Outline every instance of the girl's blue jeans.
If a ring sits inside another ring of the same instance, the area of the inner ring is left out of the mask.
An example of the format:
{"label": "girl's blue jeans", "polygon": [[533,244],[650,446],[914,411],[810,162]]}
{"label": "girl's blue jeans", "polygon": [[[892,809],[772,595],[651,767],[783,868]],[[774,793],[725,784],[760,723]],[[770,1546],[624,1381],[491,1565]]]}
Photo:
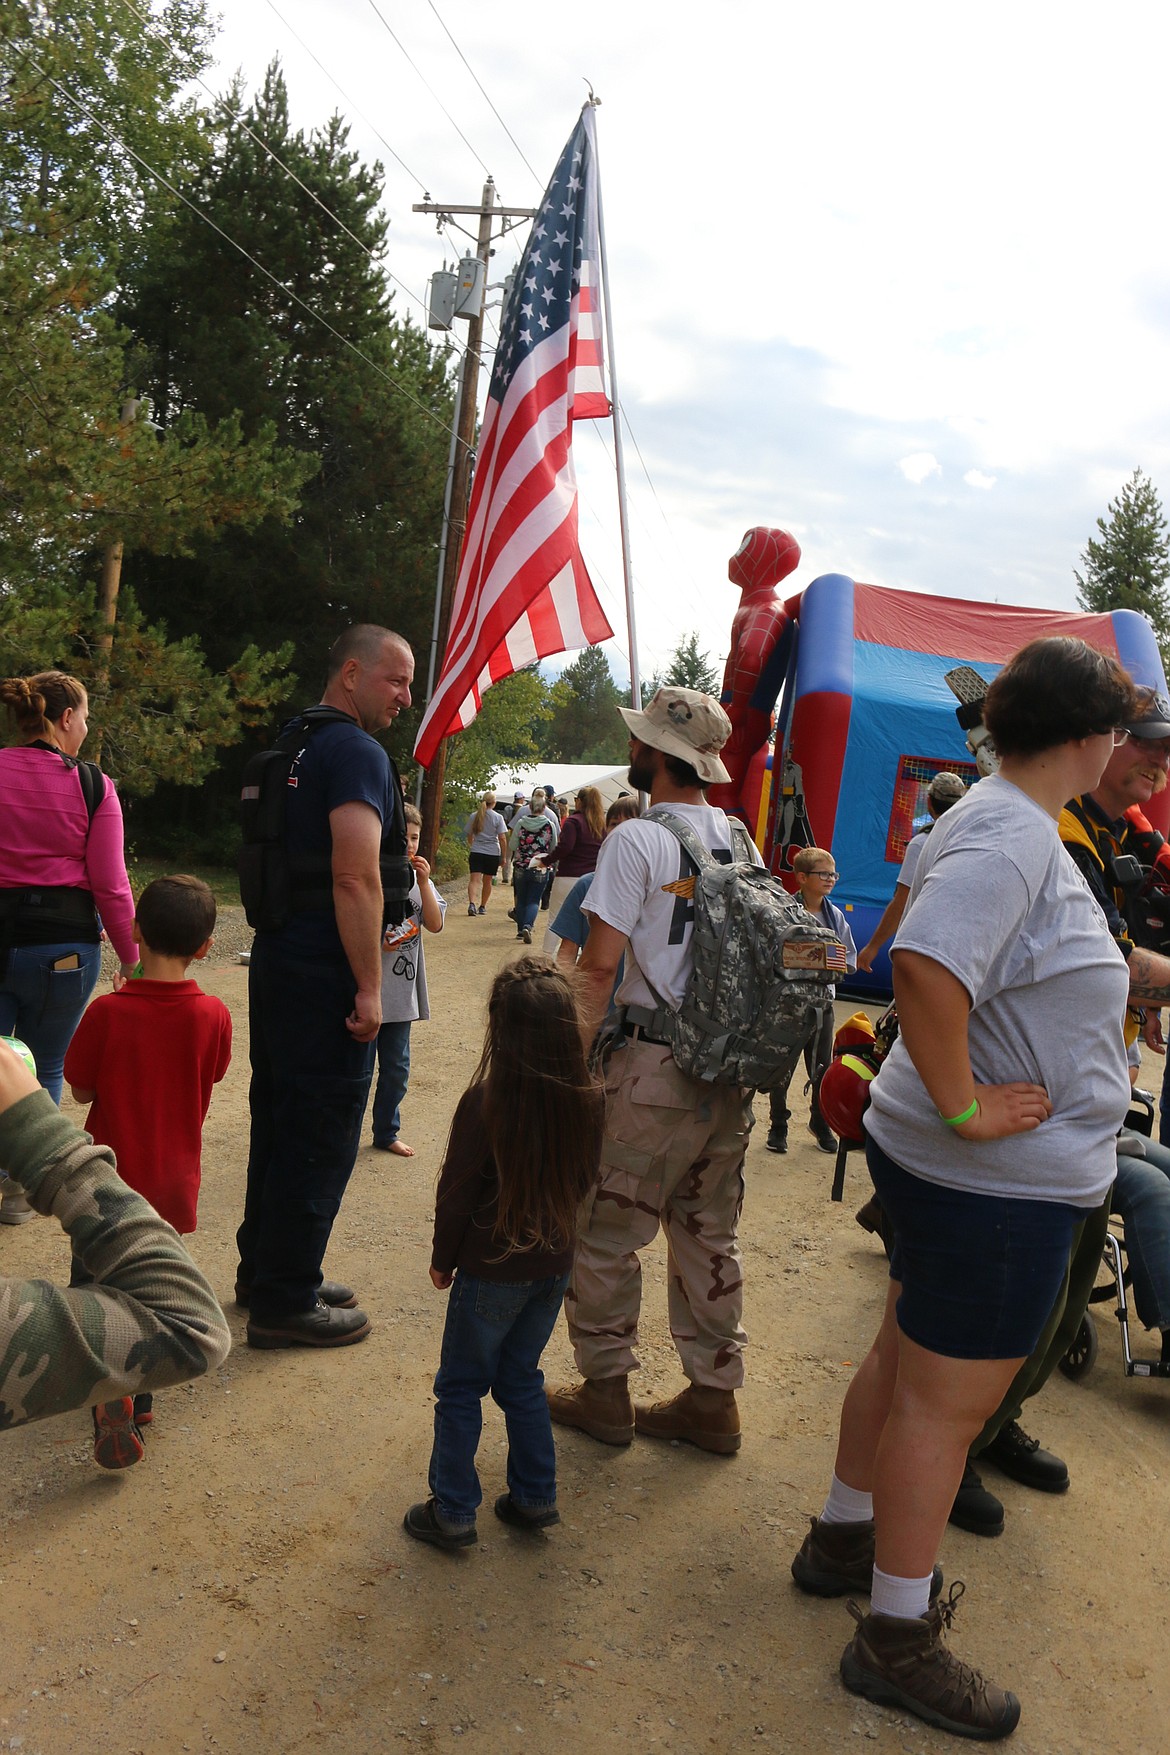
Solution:
{"label": "girl's blue jeans", "polygon": [[517,868],[515,877],[517,929],[531,929],[536,919],[546,880],[546,874],[542,871],[534,871],[529,867]]}
{"label": "girl's blue jeans", "polygon": [[[64,1056],[99,975],[101,952],[97,943],[65,942],[50,945],[10,947],[6,970],[0,985],[0,1035],[14,1035],[25,1042],[35,1057],[39,1082],[59,1105],[62,1093]],[[64,970],[53,966],[76,955],[78,967]]]}
{"label": "girl's blue jeans", "polygon": [[522,1283],[496,1283],[457,1272],[449,1295],[440,1366],[435,1381],[434,1441],[427,1480],[439,1514],[452,1526],[473,1526],[482,1495],[474,1460],[482,1428],[482,1399],[489,1392],[504,1413],[508,1439],[507,1486],[516,1505],[537,1512],[556,1506],[555,1446],[539,1361],[561,1310],[568,1274]]}

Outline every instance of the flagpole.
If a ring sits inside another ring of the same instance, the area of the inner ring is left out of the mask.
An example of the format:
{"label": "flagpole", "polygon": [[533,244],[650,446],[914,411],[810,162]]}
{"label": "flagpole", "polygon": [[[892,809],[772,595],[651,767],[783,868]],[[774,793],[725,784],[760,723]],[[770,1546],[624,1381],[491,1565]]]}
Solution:
{"label": "flagpole", "polygon": [[[612,319],[601,177],[594,133],[594,150],[598,165],[597,180],[598,229],[607,352],[610,381],[618,494],[618,502],[627,621],[631,686],[631,706],[638,711],[642,706],[634,605],[624,455]],[[588,102],[595,111],[600,103],[591,93]]]}

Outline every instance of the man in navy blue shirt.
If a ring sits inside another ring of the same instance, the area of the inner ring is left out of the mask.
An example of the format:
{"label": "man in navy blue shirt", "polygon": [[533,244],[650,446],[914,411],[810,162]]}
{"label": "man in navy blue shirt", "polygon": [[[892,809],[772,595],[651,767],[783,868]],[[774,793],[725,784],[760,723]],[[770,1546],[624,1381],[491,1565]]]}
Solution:
{"label": "man in navy blue shirt", "polygon": [[407,849],[398,770],[375,738],[409,702],[414,658],[404,639],[380,626],[358,625],[346,630],[331,649],[322,704],[346,715],[308,730],[289,771],[283,842],[291,865],[320,866],[320,880],[280,930],[257,932],[249,968],[251,1134],[244,1218],[238,1233],[237,1302],[249,1309],[248,1343],[259,1348],[348,1345],[364,1338],[372,1326],[349,1286],[322,1280],[321,1267],[333,1223],[355,1162],[381,1021],[381,945],[386,913],[382,876]]}

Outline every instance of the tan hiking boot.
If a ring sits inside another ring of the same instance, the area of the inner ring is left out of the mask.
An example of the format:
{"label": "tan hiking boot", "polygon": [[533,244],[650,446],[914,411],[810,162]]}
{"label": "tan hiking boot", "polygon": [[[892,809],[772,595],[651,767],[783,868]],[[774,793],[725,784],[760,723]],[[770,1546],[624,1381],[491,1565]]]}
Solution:
{"label": "tan hiking boot", "polygon": [[584,1380],[571,1388],[546,1388],[550,1417],[554,1423],[578,1429],[601,1442],[616,1446],[630,1445],[634,1435],[634,1415],[628,1388],[628,1373],[608,1378]]}
{"label": "tan hiking boot", "polygon": [[965,1585],[955,1582],[946,1601],[936,1602],[924,1618],[903,1619],[864,1612],[852,1601],[846,1606],[858,1625],[853,1639],[843,1652],[840,1664],[841,1679],[849,1690],[878,1703],[901,1707],[927,1722],[957,1735],[986,1740],[1002,1739],[1014,1730],[1021,1714],[1018,1697],[989,1683],[979,1672],[950,1653],[941,1639],[942,1630],[950,1627]]}
{"label": "tan hiking boot", "polygon": [[716,1454],[734,1454],[741,1446],[740,1420],[734,1391],[691,1384],[672,1399],[651,1405],[641,1404],[635,1408],[634,1421],[637,1432],[642,1435],[670,1440],[679,1439]]}
{"label": "tan hiking boot", "polygon": [[[824,1597],[842,1596],[851,1591],[867,1594],[871,1592],[875,1544],[875,1528],[873,1519],[849,1523],[828,1523],[816,1517],[810,1519],[810,1529],[791,1565],[791,1573],[798,1587],[807,1593]],[[934,1565],[929,1596],[932,1603],[942,1588],[943,1576],[940,1566]]]}

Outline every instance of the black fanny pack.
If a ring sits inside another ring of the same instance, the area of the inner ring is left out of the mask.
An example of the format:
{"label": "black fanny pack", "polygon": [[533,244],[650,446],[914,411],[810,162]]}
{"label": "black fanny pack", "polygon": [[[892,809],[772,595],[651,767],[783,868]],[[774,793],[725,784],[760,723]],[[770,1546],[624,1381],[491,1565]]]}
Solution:
{"label": "black fanny pack", "polygon": [[0,889],[0,948],[72,941],[88,943],[99,943],[100,928],[92,893],[78,888],[46,886]]}

